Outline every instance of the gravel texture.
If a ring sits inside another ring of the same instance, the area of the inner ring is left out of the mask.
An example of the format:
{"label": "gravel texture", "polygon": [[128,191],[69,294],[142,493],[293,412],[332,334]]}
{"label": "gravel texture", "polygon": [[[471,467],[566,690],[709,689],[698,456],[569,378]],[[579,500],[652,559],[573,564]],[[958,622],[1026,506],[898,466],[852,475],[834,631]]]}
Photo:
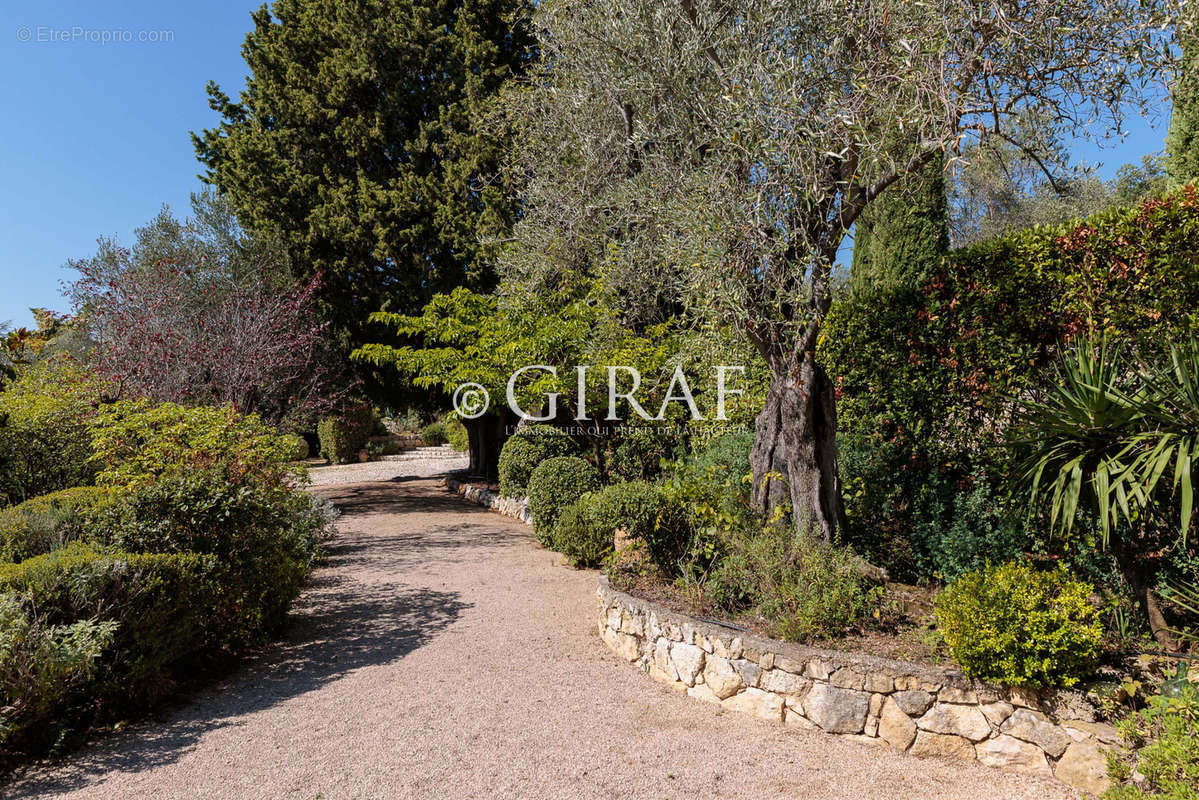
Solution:
{"label": "gravel texture", "polygon": [[536,546],[527,526],[461,501],[423,474],[440,465],[424,465],[370,484],[335,483],[326,491],[346,512],[327,564],[318,569],[297,607],[285,641],[179,709],[107,737],[62,763],[36,767],[0,791],[4,797],[277,799],[408,798],[720,798],[900,799],[1068,798],[1077,796],[1060,785],[968,764],[924,760],[726,712],[667,690],[609,652],[596,635],[594,573],[560,566],[559,557]]}

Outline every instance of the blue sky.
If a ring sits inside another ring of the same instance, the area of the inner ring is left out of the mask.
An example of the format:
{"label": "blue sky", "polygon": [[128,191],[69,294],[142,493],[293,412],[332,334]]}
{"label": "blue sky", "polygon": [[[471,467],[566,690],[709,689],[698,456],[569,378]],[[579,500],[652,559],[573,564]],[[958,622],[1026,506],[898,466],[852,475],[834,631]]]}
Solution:
{"label": "blue sky", "polygon": [[[188,133],[218,122],[206,105],[205,82],[213,78],[233,97],[242,86],[246,70],[239,49],[251,24],[249,14],[261,1],[192,3],[170,3],[126,0],[107,9],[105,3],[8,0],[0,14],[0,108],[6,109],[6,124],[0,127],[0,236],[5,245],[0,262],[0,322],[31,326],[30,305],[66,310],[59,285],[74,274],[61,266],[68,260],[93,254],[97,236],[108,235],[130,243],[134,229],[151,219],[164,203],[185,215],[190,192],[199,188],[198,171]],[[1076,160],[1104,164],[1101,174],[1110,177],[1120,165],[1161,149],[1168,113],[1155,120],[1130,119],[1128,138],[1102,150],[1083,142],[1075,148]],[[94,41],[107,36],[133,41]]]}

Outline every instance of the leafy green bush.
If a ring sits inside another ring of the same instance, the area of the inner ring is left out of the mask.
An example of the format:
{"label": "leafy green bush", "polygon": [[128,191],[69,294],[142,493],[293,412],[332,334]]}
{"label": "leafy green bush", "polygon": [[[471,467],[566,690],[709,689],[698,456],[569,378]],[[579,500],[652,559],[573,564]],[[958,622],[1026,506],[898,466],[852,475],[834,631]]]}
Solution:
{"label": "leafy green bush", "polygon": [[656,479],[662,472],[662,464],[677,459],[681,445],[678,435],[671,433],[661,432],[656,428],[638,427],[616,440],[615,447],[611,450],[606,466],[610,475],[615,479],[624,481]]}
{"label": "leafy green bush", "polygon": [[1025,527],[1023,516],[1007,497],[994,491],[985,476],[980,473],[974,477],[972,488],[952,494],[951,506],[917,524],[914,538],[921,562],[928,565],[927,572],[947,582],[953,582],[962,574],[980,569],[990,562],[1014,560],[1034,545]]}
{"label": "leafy green bush", "polygon": [[543,545],[552,546],[554,528],[562,511],[576,501],[584,494],[598,489],[600,485],[598,472],[589,462],[575,456],[559,456],[544,460],[533,471],[528,482],[528,501],[536,535]]}
{"label": "leafy green bush", "polygon": [[768,526],[728,537],[721,557],[715,560],[710,571],[695,583],[703,599],[729,611],[748,611],[769,622],[772,635],[799,642],[835,638],[863,625],[878,606],[882,592],[881,587],[874,586],[861,575],[859,558],[850,550],[813,539],[797,539],[789,528]]}
{"label": "leafy green bush", "polygon": [[230,406],[216,407],[187,407],[174,404],[136,400],[117,402],[104,407],[95,420],[92,439],[95,461],[102,465],[96,481],[105,486],[138,487],[152,483],[160,478],[191,474],[198,471],[219,475],[230,484],[277,485],[301,473],[291,463],[298,451],[294,438],[280,433],[254,415],[242,415]]}
{"label": "leafy green bush", "polygon": [[533,426],[516,431],[505,443],[499,456],[498,467],[500,491],[503,496],[518,497],[526,494],[530,477],[539,464],[549,458],[573,455],[578,452],[577,446],[570,437],[558,429],[547,426]]}
{"label": "leafy green bush", "polygon": [[963,575],[936,598],[935,611],[938,626],[952,655],[968,676],[1019,686],[1071,686],[1091,673],[1097,664],[1103,628],[1098,611],[1091,602],[1092,586],[1071,578],[1063,568],[1040,572],[1024,562],[1010,562]]}
{"label": "leafy green bush", "polygon": [[[1111,752],[1108,759],[1108,775],[1117,783],[1102,796],[1104,800],[1189,800],[1199,796],[1199,689],[1188,682],[1174,687],[1171,695],[1151,697],[1148,707],[1118,722],[1116,727],[1131,750],[1127,755]],[[1143,779],[1136,782],[1132,780],[1134,772],[1139,772]]]}
{"label": "leafy green bush", "polygon": [[18,562],[30,557],[50,552],[85,536],[85,521],[89,512],[98,511],[113,501],[115,492],[105,487],[81,486],[62,490],[30,499],[17,505],[0,511],[0,561]]}
{"label": "leafy green bush", "polygon": [[61,709],[70,702],[71,697],[93,678],[98,658],[111,647],[118,625],[115,621],[82,620],[64,625],[48,625],[28,611],[20,597],[11,593],[0,593],[0,742],[9,747],[28,738],[31,733],[39,734],[41,738],[53,737],[56,718]]}
{"label": "leafy green bush", "polygon": [[48,625],[69,625],[90,620],[115,623],[114,639],[98,661],[93,691],[99,696],[136,701],[153,697],[163,690],[167,667],[206,645],[206,629],[219,593],[217,559],[201,554],[137,554],[100,550],[79,541],[62,549],[15,564],[0,565],[0,592],[14,594],[30,613],[34,612]]}
{"label": "leafy green bush", "polygon": [[96,469],[92,454],[88,425],[101,394],[100,385],[71,360],[56,359],[22,368],[0,394],[0,506],[17,503],[32,497],[73,486],[91,483]]}
{"label": "leafy green bush", "polygon": [[606,487],[594,497],[595,517],[604,522],[607,529],[606,538],[611,541],[616,530],[622,530],[630,538],[644,543],[651,562],[667,576],[676,575],[692,541],[691,528],[686,508],[662,487],[641,481],[631,481]]}
{"label": "leafy green bush", "polygon": [[599,565],[614,548],[614,531],[610,521],[599,512],[599,505],[596,501],[598,494],[590,491],[562,510],[553,531],[552,547],[568,557],[575,566],[590,567]]}
{"label": "leafy green bush", "polygon": [[424,426],[420,432],[420,436],[422,443],[428,446],[435,446],[445,444],[449,442],[447,427],[445,422],[437,421]]}
{"label": "leafy green bush", "polygon": [[458,452],[465,452],[469,450],[469,437],[468,432],[465,426],[455,413],[450,413],[444,419],[444,423],[446,428],[447,440],[453,449]]}
{"label": "leafy green bush", "polygon": [[259,643],[280,627],[292,602],[298,594],[328,522],[319,515],[306,495],[278,486],[237,486],[224,481],[219,474],[201,472],[163,479],[127,492],[92,520],[92,535],[118,550],[152,553],[201,553],[214,555],[221,566],[222,598],[212,623],[222,645],[237,647]]}
{"label": "leafy green bush", "polygon": [[320,443],[320,456],[336,463],[348,463],[357,459],[359,452],[364,449],[374,428],[375,415],[373,410],[367,403],[348,405],[339,415],[324,417],[318,422],[318,435]]}

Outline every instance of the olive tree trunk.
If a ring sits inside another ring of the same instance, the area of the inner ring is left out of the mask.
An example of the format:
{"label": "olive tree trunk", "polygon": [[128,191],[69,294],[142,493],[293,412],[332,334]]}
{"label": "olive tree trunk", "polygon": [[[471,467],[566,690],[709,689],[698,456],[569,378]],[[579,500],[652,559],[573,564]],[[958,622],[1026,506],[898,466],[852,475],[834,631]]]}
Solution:
{"label": "olive tree trunk", "polygon": [[807,354],[782,375],[776,374],[769,389],[763,409],[756,419],[754,444],[750,457],[753,480],[752,502],[756,510],[770,518],[789,504],[797,532],[831,542],[844,518],[837,467],[835,398],[832,384],[824,370]]}

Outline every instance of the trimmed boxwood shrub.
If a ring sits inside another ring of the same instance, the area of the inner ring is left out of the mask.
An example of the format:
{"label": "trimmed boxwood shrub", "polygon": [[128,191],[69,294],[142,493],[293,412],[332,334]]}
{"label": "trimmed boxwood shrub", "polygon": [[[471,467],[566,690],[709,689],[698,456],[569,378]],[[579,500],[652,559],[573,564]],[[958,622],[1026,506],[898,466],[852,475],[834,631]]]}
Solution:
{"label": "trimmed boxwood shrub", "polygon": [[348,463],[357,459],[359,454],[366,446],[375,427],[375,414],[370,405],[362,403],[348,406],[339,415],[322,418],[318,424],[318,435],[320,442],[320,455],[335,463]]}
{"label": "trimmed boxwood shrub", "polygon": [[262,642],[282,625],[312,563],[325,522],[314,510],[307,496],[282,487],[232,486],[213,474],[199,473],[167,479],[128,492],[91,520],[92,537],[118,550],[153,553],[202,553],[214,555],[221,565],[222,595],[210,626],[220,645],[237,648]]}
{"label": "trimmed boxwood shrub", "polygon": [[575,502],[585,493],[598,489],[600,485],[598,471],[588,462],[581,458],[572,456],[560,456],[543,460],[533,471],[528,484],[528,502],[538,540],[545,546],[552,546],[554,528],[563,510]]}
{"label": "trimmed boxwood shrub", "polygon": [[1041,572],[1025,562],[1010,562],[963,575],[935,599],[935,618],[951,653],[968,676],[1018,686],[1071,686],[1091,673],[1098,661],[1103,629],[1099,614],[1090,599],[1095,590],[1087,583],[1073,579],[1064,568]]}
{"label": "trimmed boxwood shrub", "polygon": [[443,421],[446,429],[447,441],[456,452],[466,452],[469,448],[469,437],[468,432],[465,426],[462,422],[455,414],[451,413],[445,417]]}
{"label": "trimmed boxwood shrub", "polygon": [[600,513],[600,505],[597,501],[599,493],[588,492],[563,510],[554,528],[552,539],[552,547],[567,556],[575,566],[590,567],[599,565],[614,548],[614,529],[607,517]]}
{"label": "trimmed boxwood shrub", "polygon": [[692,539],[687,510],[660,486],[641,481],[632,481],[605,487],[595,499],[597,517],[605,521],[610,539],[617,529],[624,531],[630,538],[644,542],[649,559],[667,575],[678,574],[680,561],[689,548]]}
{"label": "trimmed boxwood shrub", "polygon": [[107,487],[81,486],[62,490],[34,498],[0,511],[0,561],[17,562],[61,548],[71,541],[84,538],[86,519],[90,513],[98,511],[114,501],[115,493]]}
{"label": "trimmed boxwood shrub", "polygon": [[446,444],[449,440],[446,426],[442,421],[437,421],[424,426],[420,432],[420,437],[424,445],[431,446]]}
{"label": "trimmed boxwood shrub", "polygon": [[558,429],[548,426],[531,426],[517,431],[503,446],[498,461],[499,486],[501,494],[510,497],[520,497],[527,493],[530,477],[539,464],[550,458],[573,455],[578,452],[578,447],[568,435]]}

